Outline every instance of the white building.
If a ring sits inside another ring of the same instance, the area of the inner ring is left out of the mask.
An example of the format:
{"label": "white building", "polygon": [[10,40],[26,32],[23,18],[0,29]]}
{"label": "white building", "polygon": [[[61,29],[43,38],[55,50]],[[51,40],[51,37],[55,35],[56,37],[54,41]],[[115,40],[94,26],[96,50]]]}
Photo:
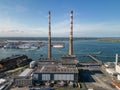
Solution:
{"label": "white building", "polygon": [[115,68],[106,68],[106,70],[109,74],[113,75],[117,75],[116,74]]}
{"label": "white building", "polygon": [[117,78],[119,81],[120,79],[120,63],[118,63],[118,54],[116,54],[116,61],[115,65],[116,63],[115,68],[116,72],[118,73]]}

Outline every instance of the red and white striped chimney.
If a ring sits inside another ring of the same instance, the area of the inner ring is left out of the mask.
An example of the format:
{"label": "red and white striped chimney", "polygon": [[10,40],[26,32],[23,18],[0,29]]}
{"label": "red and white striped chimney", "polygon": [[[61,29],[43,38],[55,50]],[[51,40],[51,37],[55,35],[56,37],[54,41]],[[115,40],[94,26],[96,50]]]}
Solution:
{"label": "red and white striped chimney", "polygon": [[49,10],[48,15],[48,58],[51,59],[51,14]]}
{"label": "red and white striped chimney", "polygon": [[69,45],[69,55],[73,55],[73,11],[70,11],[70,32]]}

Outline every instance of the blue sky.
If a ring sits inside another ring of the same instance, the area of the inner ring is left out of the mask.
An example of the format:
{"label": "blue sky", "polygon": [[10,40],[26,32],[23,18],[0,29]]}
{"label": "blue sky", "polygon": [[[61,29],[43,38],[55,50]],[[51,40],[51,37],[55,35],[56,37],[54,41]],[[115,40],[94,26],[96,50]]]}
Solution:
{"label": "blue sky", "polygon": [[74,24],[74,36],[77,37],[120,37],[120,0],[0,0],[0,37],[46,37],[48,34],[48,12],[50,9],[51,13],[51,24],[52,36],[55,37],[67,37],[69,36],[70,26],[70,14],[69,16],[70,10],[73,10]]}

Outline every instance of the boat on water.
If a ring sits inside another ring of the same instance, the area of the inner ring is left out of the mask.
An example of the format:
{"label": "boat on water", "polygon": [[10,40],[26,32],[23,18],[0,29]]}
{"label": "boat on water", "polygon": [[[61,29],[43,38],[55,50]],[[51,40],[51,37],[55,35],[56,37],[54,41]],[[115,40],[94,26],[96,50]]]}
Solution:
{"label": "boat on water", "polygon": [[102,54],[102,51],[97,51],[99,52],[90,52],[87,54],[97,54],[95,55],[99,54]]}
{"label": "boat on water", "polygon": [[2,47],[5,49],[17,49],[17,46],[12,44],[7,44]]}
{"label": "boat on water", "polygon": [[35,50],[39,48],[40,47],[34,46],[29,46],[31,47],[26,49],[27,51],[31,50]]}
{"label": "boat on water", "polygon": [[21,49],[29,49],[30,48],[30,44],[21,44],[23,45],[19,45],[18,48]]}
{"label": "boat on water", "polygon": [[35,49],[39,49],[37,48],[39,47],[28,44],[21,44],[23,45],[19,45],[18,48],[21,49],[30,49],[34,50]]}
{"label": "boat on water", "polygon": [[102,54],[102,51],[97,51],[99,52],[86,52],[74,53],[77,54],[82,54],[85,55],[83,54],[87,55],[92,54],[97,55]]}
{"label": "boat on water", "polygon": [[53,44],[52,47],[55,48],[64,48],[64,44]]}

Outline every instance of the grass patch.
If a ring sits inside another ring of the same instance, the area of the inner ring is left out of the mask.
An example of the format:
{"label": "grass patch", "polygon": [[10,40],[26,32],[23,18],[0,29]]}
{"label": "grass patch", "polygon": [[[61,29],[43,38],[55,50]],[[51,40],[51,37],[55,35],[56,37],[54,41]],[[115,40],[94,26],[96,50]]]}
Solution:
{"label": "grass patch", "polygon": [[28,66],[27,64],[26,66],[20,67],[13,70],[6,71],[5,73],[8,74],[14,73],[24,69],[29,67]]}

